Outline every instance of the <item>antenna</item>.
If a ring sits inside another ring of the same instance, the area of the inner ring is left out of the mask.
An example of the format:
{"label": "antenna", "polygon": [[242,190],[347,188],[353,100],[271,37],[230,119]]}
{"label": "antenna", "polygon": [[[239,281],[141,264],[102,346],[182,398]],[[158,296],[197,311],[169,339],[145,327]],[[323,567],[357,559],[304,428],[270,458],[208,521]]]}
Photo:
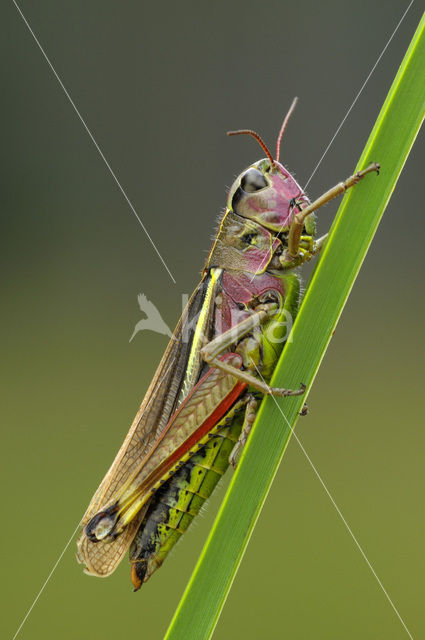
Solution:
{"label": "antenna", "polygon": [[277,139],[276,152],[276,162],[279,162],[280,152],[281,141],[286,127],[289,120],[294,110],[298,100],[297,96],[293,100],[288,112],[284,120],[282,125]]}
{"label": "antenna", "polygon": [[226,135],[230,136],[242,134],[247,134],[253,136],[264,150],[271,163],[271,167],[275,167],[275,162],[267,146],[259,134],[252,130],[248,129],[244,129],[242,130],[228,131]]}

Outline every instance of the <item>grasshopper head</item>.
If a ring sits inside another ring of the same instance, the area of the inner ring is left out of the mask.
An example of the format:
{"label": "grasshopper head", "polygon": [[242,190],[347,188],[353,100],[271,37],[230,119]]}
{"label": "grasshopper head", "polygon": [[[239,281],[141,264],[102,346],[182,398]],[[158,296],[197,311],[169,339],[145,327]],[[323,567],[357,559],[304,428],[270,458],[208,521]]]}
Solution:
{"label": "grasshopper head", "polygon": [[[275,159],[262,139],[257,133],[251,130],[241,130],[228,132],[228,135],[248,134],[254,137],[266,153],[268,157],[253,164],[238,177],[230,189],[228,200],[228,210],[258,223],[276,234],[284,233],[288,231],[294,215],[301,209],[310,204],[308,198],[291,174],[287,171],[279,161],[281,141],[288,122],[298,101],[295,97],[284,120],[278,135],[276,147]],[[314,215],[312,214],[305,219],[305,230],[308,235],[315,235]]]}
{"label": "grasshopper head", "polygon": [[[229,210],[244,218],[252,220],[274,233],[284,233],[288,231],[293,215],[308,204],[309,200],[294,178],[278,161],[265,158],[253,164],[240,174],[231,187],[228,198],[227,206]],[[314,235],[314,213],[306,218],[305,225],[308,235]]]}
{"label": "grasshopper head", "polygon": [[[286,256],[289,232],[296,214],[310,203],[307,196],[291,174],[283,166],[279,161],[281,139],[287,123],[296,103],[295,98],[281,128],[277,140],[275,160],[260,135],[251,130],[230,131],[227,135],[248,134],[254,137],[266,153],[267,157],[254,163],[238,176],[229,191],[226,212],[221,222],[215,242],[207,260],[206,267],[218,267],[259,274],[269,269],[278,270],[295,267],[303,260],[295,260]],[[313,212],[304,219],[304,234],[311,243],[315,233],[315,220]]]}

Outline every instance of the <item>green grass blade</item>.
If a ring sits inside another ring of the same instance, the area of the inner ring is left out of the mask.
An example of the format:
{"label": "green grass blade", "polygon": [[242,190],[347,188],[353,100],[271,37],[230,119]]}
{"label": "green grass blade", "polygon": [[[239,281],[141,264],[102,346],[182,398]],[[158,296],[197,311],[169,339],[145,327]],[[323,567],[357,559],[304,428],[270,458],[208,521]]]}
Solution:
{"label": "green grass blade", "polygon": [[[273,386],[297,388],[301,381],[311,386],[332,334],[376,230],[425,115],[425,18],[423,17],[397,74],[358,164],[358,170],[373,161],[381,162],[381,176],[369,175],[344,197],[331,230],[328,242],[308,288],[302,307],[293,328],[293,341],[286,345],[272,381]],[[262,403],[255,425],[206,544],[166,635],[166,640],[204,640],[211,636],[254,526],[290,437],[304,398],[278,399],[279,406],[271,397]],[[408,212],[402,212],[407,225]],[[282,416],[279,407],[283,411],[287,421]]]}

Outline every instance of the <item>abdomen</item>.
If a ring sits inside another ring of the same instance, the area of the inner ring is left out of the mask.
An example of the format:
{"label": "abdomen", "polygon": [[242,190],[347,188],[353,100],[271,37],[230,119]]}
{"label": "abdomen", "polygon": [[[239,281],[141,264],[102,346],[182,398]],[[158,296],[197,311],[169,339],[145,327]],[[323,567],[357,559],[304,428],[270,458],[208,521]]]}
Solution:
{"label": "abdomen", "polygon": [[[210,496],[229,465],[229,456],[240,434],[242,425],[242,415],[233,416],[230,426],[224,426],[203,445],[155,494],[143,521],[130,549],[130,560],[132,564],[132,572],[136,574],[140,581],[146,581],[155,570],[160,567],[169,552],[187,529],[202,507],[206,499]],[[222,422],[226,425],[226,416]]]}

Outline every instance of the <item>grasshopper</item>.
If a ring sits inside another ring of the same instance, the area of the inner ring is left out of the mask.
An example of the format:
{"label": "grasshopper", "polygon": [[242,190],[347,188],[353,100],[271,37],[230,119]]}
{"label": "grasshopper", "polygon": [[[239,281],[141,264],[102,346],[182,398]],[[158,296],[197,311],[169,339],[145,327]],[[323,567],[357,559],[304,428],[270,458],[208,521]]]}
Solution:
{"label": "grasshopper", "polygon": [[228,135],[249,134],[258,141],[266,155],[240,174],[230,189],[226,209],[204,268],[201,280],[191,297],[174,332],[134,421],[114,461],[91,501],[83,519],[77,557],[89,574],[103,577],[111,575],[129,548],[132,583],[136,591],[159,568],[170,550],[186,530],[230,464],[234,467],[252,426],[260,399],[266,395],[287,396],[305,393],[304,384],[294,390],[270,387],[268,383],[287,339],[288,317],[295,318],[301,299],[301,283],[298,267],[318,254],[325,242],[327,235],[315,240],[315,210],[354,185],[370,172],[379,171],[379,164],[372,164],[337,185],[312,202],[279,160],[281,140],[289,118],[295,106],[294,100],[278,135],[275,159],[259,135],[251,130],[231,131]]}

